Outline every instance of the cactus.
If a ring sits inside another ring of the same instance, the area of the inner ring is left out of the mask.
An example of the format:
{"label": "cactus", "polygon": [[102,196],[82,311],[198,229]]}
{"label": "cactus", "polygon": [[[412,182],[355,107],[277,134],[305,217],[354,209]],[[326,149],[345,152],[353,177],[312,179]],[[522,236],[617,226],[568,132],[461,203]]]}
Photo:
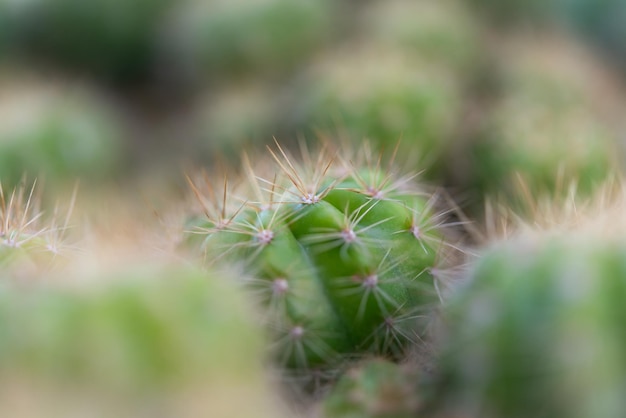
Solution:
{"label": "cactus", "polygon": [[260,332],[250,321],[246,302],[232,285],[211,274],[188,268],[154,265],[150,268],[138,267],[107,274],[101,282],[88,288],[66,288],[49,286],[21,289],[3,286],[0,291],[0,331],[2,342],[0,349],[0,371],[1,403],[17,417],[106,416],[214,416],[235,418],[245,416],[278,417],[280,413],[276,408],[262,370],[262,341]]}
{"label": "cactus", "polygon": [[624,332],[626,285],[625,250],[622,239],[608,241],[603,234],[571,232],[549,235],[538,233],[531,237],[513,239],[489,250],[473,269],[468,286],[451,299],[444,316],[448,325],[448,337],[439,360],[442,416],[477,417],[549,417],[598,418],[622,416],[626,410],[626,403],[622,395],[626,389],[623,376],[626,371],[626,341]]}
{"label": "cactus", "polygon": [[101,101],[86,90],[64,88],[61,84],[55,85],[33,80],[4,77],[0,83],[3,94],[0,103],[0,178],[5,185],[14,185],[26,174],[31,177],[42,175],[50,183],[74,182],[79,177],[90,180],[101,180],[110,176],[121,159],[121,146],[120,121],[112,111]]}
{"label": "cactus", "polygon": [[182,1],[170,16],[169,31],[164,38],[168,44],[164,46],[168,52],[174,55],[192,71],[191,78],[202,77],[208,74],[219,79],[230,78],[242,78],[260,74],[279,75],[301,63],[307,55],[325,41],[332,30],[333,11],[336,7],[331,1],[323,0],[219,0],[199,1]]}
{"label": "cactus", "polygon": [[453,1],[423,2],[396,0],[392,2],[374,1],[367,5],[359,16],[355,36],[327,53],[304,73],[294,95],[291,122],[298,130],[308,132],[312,128],[348,137],[356,143],[365,138],[378,144],[380,148],[389,148],[402,138],[401,154],[413,154],[430,178],[439,176],[447,161],[444,157],[456,132],[462,113],[466,82],[477,55],[475,28],[463,9]]}
{"label": "cactus", "polygon": [[[265,312],[264,316],[275,341],[277,361],[295,374],[336,370],[343,360],[366,353],[374,353],[395,358],[401,357],[411,345],[426,337],[429,320],[447,284],[444,267],[453,246],[444,233],[446,212],[437,211],[438,194],[430,194],[412,182],[412,177],[398,177],[394,171],[383,171],[382,163],[355,156],[352,165],[339,163],[339,156],[321,152],[316,158],[305,150],[302,165],[279,146],[273,153],[275,169],[283,172],[262,178],[248,166],[249,182],[242,182],[242,188],[231,192],[236,198],[209,188],[209,198],[202,198],[200,190],[194,185],[194,191],[201,197],[207,217],[199,231],[207,234],[204,243],[205,259],[215,262],[242,263],[252,278],[246,282],[253,293],[258,295]],[[272,172],[272,167],[259,165],[259,171]]]}
{"label": "cactus", "polygon": [[44,218],[44,213],[40,208],[40,201],[39,196],[36,192],[36,182],[28,189],[23,185],[6,194],[0,183],[0,275],[3,279],[32,278],[41,273],[62,265],[69,248],[66,238],[75,196],[71,200],[67,214],[63,217],[59,216],[59,207],[55,208],[54,215]]}
{"label": "cactus", "polygon": [[358,19],[357,32],[370,43],[385,45],[390,48],[400,47],[408,54],[416,54],[447,66],[457,75],[461,76],[463,72],[470,71],[480,57],[479,22],[475,20],[471,12],[463,3],[456,0],[445,0],[434,2],[403,0],[374,0],[364,8]]}
{"label": "cactus", "polygon": [[405,365],[398,365],[383,359],[372,359],[366,361],[362,364],[347,371],[334,386],[331,392],[324,401],[324,416],[336,418],[407,418],[416,416],[420,406],[420,401],[417,388],[419,377],[418,373],[412,367]]}
{"label": "cactus", "polygon": [[239,83],[210,91],[200,105],[193,122],[200,143],[205,145],[204,150],[226,154],[236,157],[242,145],[251,145],[275,134],[279,123],[280,105],[276,97],[280,96],[279,87],[266,83]]}
{"label": "cactus", "polygon": [[606,94],[611,90],[617,90],[604,70],[590,61],[588,52],[567,38],[543,34],[541,47],[532,39],[518,39],[505,41],[499,59],[499,73],[495,76],[501,80],[502,89],[491,110],[487,112],[483,129],[468,150],[461,151],[465,160],[469,154],[473,166],[468,172],[461,172],[457,176],[466,180],[465,187],[473,186],[482,193],[504,193],[512,188],[516,174],[522,174],[533,193],[541,192],[560,193],[563,186],[577,180],[579,192],[590,194],[594,188],[612,174],[623,158],[618,145],[620,118],[617,114],[611,120],[611,112],[606,109],[606,101],[616,109],[626,108],[626,103],[616,95]]}

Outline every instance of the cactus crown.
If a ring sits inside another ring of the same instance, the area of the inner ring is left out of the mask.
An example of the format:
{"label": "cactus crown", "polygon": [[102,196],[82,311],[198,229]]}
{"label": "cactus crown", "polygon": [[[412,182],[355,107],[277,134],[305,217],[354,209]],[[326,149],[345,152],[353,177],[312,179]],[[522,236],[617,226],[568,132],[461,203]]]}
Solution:
{"label": "cactus crown", "polygon": [[415,176],[400,176],[366,151],[346,157],[326,146],[316,156],[303,146],[300,162],[277,143],[275,150],[269,149],[272,159],[258,170],[271,173],[269,177],[258,175],[247,162],[247,180],[239,187],[230,189],[226,180],[220,193],[210,186],[208,196],[203,198],[198,188],[192,184],[194,191],[202,199],[206,220],[196,223],[196,229],[207,235],[202,245],[207,259],[243,263],[251,279],[247,280],[250,288],[258,295],[265,312],[264,318],[275,336],[278,360],[289,369],[303,371],[337,368],[340,359],[369,352],[399,358],[411,344],[422,340],[426,333],[433,308],[442,296],[443,265],[448,259],[448,249],[458,248],[447,241],[443,232],[448,212],[438,211],[439,195],[428,191],[413,182]]}

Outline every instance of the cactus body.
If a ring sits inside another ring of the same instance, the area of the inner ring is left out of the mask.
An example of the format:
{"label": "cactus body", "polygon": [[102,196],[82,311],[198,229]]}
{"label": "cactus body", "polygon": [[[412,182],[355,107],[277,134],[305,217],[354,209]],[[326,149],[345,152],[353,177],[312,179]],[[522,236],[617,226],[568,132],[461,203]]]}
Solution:
{"label": "cactus body", "polygon": [[320,129],[347,136],[357,143],[364,138],[376,143],[381,148],[391,148],[401,138],[402,154],[413,154],[428,174],[440,175],[446,161],[443,157],[447,151],[461,116],[464,98],[464,86],[478,56],[474,23],[462,6],[453,1],[434,2],[394,0],[390,1],[373,1],[366,5],[358,16],[355,36],[350,41],[340,45],[308,69],[294,101],[294,124],[301,130]]}
{"label": "cactus body", "polygon": [[622,416],[626,410],[626,403],[622,395],[626,389],[626,341],[624,332],[626,285],[626,268],[623,245],[610,244],[579,235],[532,241],[512,241],[487,253],[474,270],[469,284],[448,307],[449,338],[441,358],[444,416],[477,417],[553,417],[598,418]]}
{"label": "cactus body", "polygon": [[[551,36],[544,34],[542,47],[537,47],[536,42],[528,40],[510,40],[500,58],[500,72],[497,76],[502,82],[502,89],[495,105],[487,115],[483,131],[469,153],[473,161],[473,169],[458,175],[473,179],[474,185],[483,193],[507,193],[515,182],[517,174],[521,174],[533,192],[558,193],[566,185],[576,181],[579,192],[588,194],[614,172],[621,159],[618,143],[620,119],[611,120],[611,111],[604,101],[611,101],[611,108],[623,110],[626,106],[622,99],[607,95],[605,89],[615,89],[603,69],[593,64],[588,53],[568,38]],[[597,86],[589,81],[598,79]]]}
{"label": "cactus body", "polygon": [[4,279],[17,279],[36,278],[37,274],[49,271],[63,263],[67,248],[66,236],[72,207],[64,220],[45,214],[41,209],[35,183],[29,190],[22,186],[6,193],[0,183],[0,275]]}
{"label": "cactus body", "polygon": [[446,247],[442,233],[443,215],[434,210],[435,197],[409,185],[410,181],[394,179],[394,175],[366,165],[339,174],[339,169],[324,159],[316,162],[308,161],[301,167],[284,153],[275,160],[289,180],[269,182],[275,194],[265,202],[250,203],[255,196],[242,197],[249,203],[233,210],[232,214],[207,220],[204,228],[207,234],[204,244],[207,258],[243,263],[253,278],[248,285],[260,297],[271,332],[275,335],[278,359],[289,369],[304,370],[334,368],[349,355],[371,352],[397,357],[425,334],[431,310],[439,300],[439,260]]}
{"label": "cactus body", "polygon": [[106,416],[216,416],[234,418],[245,416],[277,417],[281,414],[272,407],[273,402],[262,372],[261,334],[250,321],[245,301],[231,285],[197,270],[164,266],[160,268],[136,268],[107,276],[107,281],[89,289],[65,289],[46,286],[19,290],[4,285],[0,291],[0,371],[1,402],[17,417]]}
{"label": "cactus body", "polygon": [[111,175],[121,158],[121,149],[120,120],[99,101],[84,91],[65,91],[61,88],[40,83],[30,86],[21,81],[8,78],[1,83],[5,94],[0,101],[0,178],[5,185],[15,185],[25,174],[30,177],[45,176],[46,181],[56,183],[66,181],[74,182],[77,177],[92,180],[100,180]]}
{"label": "cactus body", "polygon": [[338,418],[404,418],[415,417],[420,405],[420,400],[417,392],[418,373],[406,367],[395,364],[382,359],[376,359],[367,361],[361,365],[350,370],[337,382],[324,402],[324,416]]}
{"label": "cactus body", "polygon": [[318,1],[304,0],[287,1],[283,0],[241,0],[231,1],[217,0],[201,1],[190,0],[181,3],[171,16],[171,34],[166,39],[174,38],[174,50],[170,51],[175,55],[182,54],[180,60],[196,71],[192,76],[209,74],[218,78],[244,78],[252,74],[281,74],[299,64],[300,60],[317,47],[325,40],[332,29],[330,23],[333,17],[333,3],[325,0]]}

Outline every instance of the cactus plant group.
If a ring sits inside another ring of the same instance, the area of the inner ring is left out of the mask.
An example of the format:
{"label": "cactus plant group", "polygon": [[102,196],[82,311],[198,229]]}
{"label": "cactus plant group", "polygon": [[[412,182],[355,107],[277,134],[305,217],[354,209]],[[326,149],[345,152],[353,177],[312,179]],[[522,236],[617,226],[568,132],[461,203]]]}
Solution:
{"label": "cactus plant group", "polygon": [[[626,337],[625,190],[619,179],[626,100],[614,74],[560,29],[532,26],[532,33],[483,27],[472,5],[490,5],[505,24],[551,12],[558,5],[484,0],[183,0],[95,1],[86,6],[78,0],[0,1],[0,409],[18,418],[83,416],[176,417],[456,418],[620,418],[626,415]],[[187,180],[167,178],[176,163],[203,165],[201,178],[186,164]],[[562,0],[563,4],[586,11],[589,0]],[[68,197],[76,179],[89,196]],[[278,394],[293,409],[285,414],[273,400]],[[529,11],[521,19],[503,20],[514,9]],[[254,154],[277,136],[265,157]],[[240,166],[227,166],[244,147]],[[522,178],[521,198],[512,187]],[[484,224],[474,209],[486,210]],[[110,103],[125,113],[121,120]],[[500,225],[508,234],[496,238]]]}

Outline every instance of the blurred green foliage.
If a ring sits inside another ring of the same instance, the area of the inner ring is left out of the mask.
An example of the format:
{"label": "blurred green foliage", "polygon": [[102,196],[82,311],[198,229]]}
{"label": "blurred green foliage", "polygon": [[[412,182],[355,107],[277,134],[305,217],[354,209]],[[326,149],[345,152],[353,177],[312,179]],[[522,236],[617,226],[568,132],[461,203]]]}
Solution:
{"label": "blurred green foliage", "polygon": [[441,407],[449,414],[461,413],[465,417],[547,417],[600,418],[621,416],[626,409],[626,402],[622,395],[626,387],[623,377],[626,370],[626,334],[623,326],[626,310],[622,301],[626,294],[626,267],[623,247],[619,244],[604,242],[583,235],[531,240],[515,240],[489,250],[473,269],[470,281],[449,304],[447,311],[448,339],[439,362],[443,374]]}

